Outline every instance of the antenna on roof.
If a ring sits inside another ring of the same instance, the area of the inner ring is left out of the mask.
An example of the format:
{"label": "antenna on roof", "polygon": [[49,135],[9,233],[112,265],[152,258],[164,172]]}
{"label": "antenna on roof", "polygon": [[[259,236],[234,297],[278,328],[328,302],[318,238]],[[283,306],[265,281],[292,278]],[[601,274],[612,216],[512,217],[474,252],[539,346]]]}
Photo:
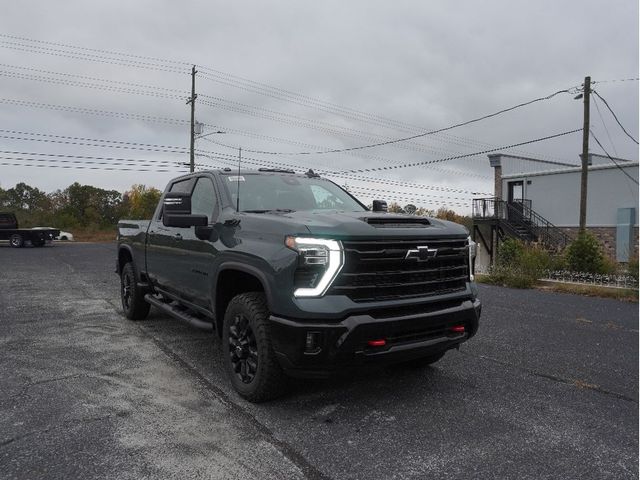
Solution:
{"label": "antenna on roof", "polygon": [[239,147],[238,166],[237,179],[236,177],[237,187],[236,209],[237,212],[240,212],[239,208],[240,192],[240,183],[241,161],[241,147]]}

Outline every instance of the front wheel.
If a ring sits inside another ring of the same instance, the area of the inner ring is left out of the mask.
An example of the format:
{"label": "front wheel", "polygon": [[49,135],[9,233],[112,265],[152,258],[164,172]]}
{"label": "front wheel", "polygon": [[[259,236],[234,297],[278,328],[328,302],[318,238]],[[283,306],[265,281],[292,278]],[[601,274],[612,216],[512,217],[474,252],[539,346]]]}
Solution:
{"label": "front wheel", "polygon": [[247,400],[257,403],[273,399],[285,394],[288,380],[276,358],[272,345],[270,335],[269,314],[264,293],[250,292],[238,295],[230,301],[225,312],[222,336],[222,345],[225,365],[232,384],[238,393]]}
{"label": "front wheel", "polygon": [[144,300],[144,291],[139,288],[137,284],[135,272],[133,264],[130,262],[124,265],[121,272],[121,298],[123,310],[126,317],[131,320],[141,320],[147,317],[151,305]]}
{"label": "front wheel", "polygon": [[24,243],[24,241],[23,237],[19,234],[12,234],[10,238],[10,246],[15,248],[19,248],[23,247]]}

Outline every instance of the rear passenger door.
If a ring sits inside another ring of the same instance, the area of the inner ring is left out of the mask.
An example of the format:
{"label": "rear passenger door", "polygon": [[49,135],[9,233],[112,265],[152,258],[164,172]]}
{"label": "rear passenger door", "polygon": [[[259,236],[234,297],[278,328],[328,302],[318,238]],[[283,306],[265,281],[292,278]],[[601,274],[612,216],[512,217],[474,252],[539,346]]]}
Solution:
{"label": "rear passenger door", "polygon": [[[160,207],[150,224],[147,240],[146,254],[147,270],[149,278],[154,285],[170,293],[181,295],[181,290],[185,280],[182,276],[182,265],[185,261],[182,240],[185,233],[188,229],[165,226],[162,221],[162,208]],[[194,177],[174,182],[168,189],[169,192],[175,192],[191,194],[195,183]]]}
{"label": "rear passenger door", "polygon": [[[210,299],[213,286],[213,263],[217,253],[216,242],[198,239],[195,234],[196,227],[191,227],[187,229],[179,229],[182,236],[180,243],[181,247],[180,257],[182,260],[179,265],[181,271],[179,276],[183,283],[181,287],[186,299],[205,308],[211,308]],[[207,215],[209,225],[215,225],[219,212],[219,195],[210,176],[199,176],[195,184],[191,197],[191,214]]]}

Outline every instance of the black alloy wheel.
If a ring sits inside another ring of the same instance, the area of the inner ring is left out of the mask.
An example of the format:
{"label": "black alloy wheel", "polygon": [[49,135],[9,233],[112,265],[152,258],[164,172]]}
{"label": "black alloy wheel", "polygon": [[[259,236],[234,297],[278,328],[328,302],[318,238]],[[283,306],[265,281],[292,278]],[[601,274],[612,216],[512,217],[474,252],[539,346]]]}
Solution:
{"label": "black alloy wheel", "polygon": [[231,383],[236,391],[247,400],[258,403],[274,399],[286,393],[289,384],[288,379],[277,359],[273,346],[271,335],[270,312],[263,292],[246,292],[237,295],[231,299],[225,311],[221,337],[221,344],[223,352],[223,361]]}
{"label": "black alloy wheel", "polygon": [[130,271],[123,271],[122,275],[121,290],[121,295],[123,308],[125,312],[131,308],[133,293],[133,284],[134,280],[131,275]]}
{"label": "black alloy wheel", "polygon": [[131,320],[141,320],[147,317],[151,305],[144,300],[144,296],[145,292],[136,284],[136,276],[133,264],[129,262],[123,266],[121,274],[121,298],[123,310],[126,317]]}
{"label": "black alloy wheel", "polygon": [[253,381],[257,373],[259,359],[256,338],[249,321],[242,313],[238,313],[234,317],[229,327],[228,348],[232,369],[236,376],[242,383],[249,384]]}

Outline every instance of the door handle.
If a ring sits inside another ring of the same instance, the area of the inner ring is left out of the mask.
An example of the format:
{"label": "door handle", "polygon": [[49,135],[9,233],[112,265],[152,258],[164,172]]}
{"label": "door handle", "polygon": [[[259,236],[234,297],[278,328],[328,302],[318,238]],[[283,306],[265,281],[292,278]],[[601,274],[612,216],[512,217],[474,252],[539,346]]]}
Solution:
{"label": "door handle", "polygon": [[174,238],[178,240],[182,240],[183,237],[182,236],[180,233],[176,233],[174,237]]}

